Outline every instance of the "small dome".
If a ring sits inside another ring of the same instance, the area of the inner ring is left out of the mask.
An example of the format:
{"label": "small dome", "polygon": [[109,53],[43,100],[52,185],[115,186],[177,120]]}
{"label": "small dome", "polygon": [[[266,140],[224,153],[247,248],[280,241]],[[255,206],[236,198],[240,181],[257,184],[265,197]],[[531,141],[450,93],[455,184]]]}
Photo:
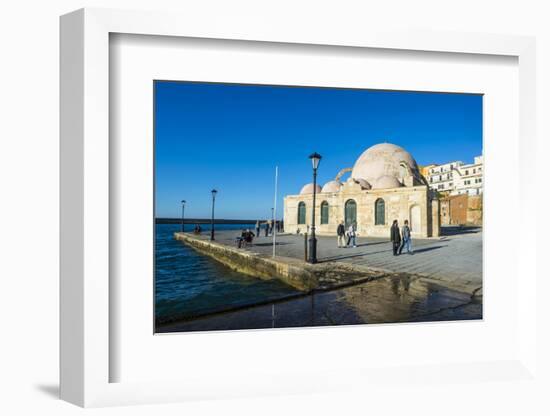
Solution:
{"label": "small dome", "polygon": [[402,186],[398,179],[392,176],[387,175],[383,175],[376,180],[373,185],[373,189],[384,189],[397,188]]}
{"label": "small dome", "polygon": [[[313,191],[314,187],[313,183],[310,183],[303,186],[300,192],[301,195],[306,194],[313,194]],[[315,190],[316,188],[316,193],[320,193],[322,191],[321,186],[317,184]]]}
{"label": "small dome", "polygon": [[323,187],[321,192],[328,193],[339,192],[343,184],[339,181],[334,180],[326,183]]}
{"label": "small dome", "polygon": [[401,178],[410,174],[420,179],[418,166],[412,155],[404,149],[396,145],[388,143],[379,143],[365,150],[357,160],[352,171],[352,177],[356,179],[363,179],[373,184],[376,179],[385,176],[391,176],[395,178]]}
{"label": "small dome", "polygon": [[363,189],[369,190],[372,188],[371,186],[366,180],[362,179],[354,179],[355,182],[359,184],[362,188]]}

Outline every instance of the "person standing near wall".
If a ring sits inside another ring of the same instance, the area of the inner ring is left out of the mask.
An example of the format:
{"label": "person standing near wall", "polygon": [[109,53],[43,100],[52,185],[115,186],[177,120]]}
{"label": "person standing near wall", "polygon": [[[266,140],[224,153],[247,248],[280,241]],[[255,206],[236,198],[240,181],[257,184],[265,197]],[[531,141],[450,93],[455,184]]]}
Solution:
{"label": "person standing near wall", "polygon": [[337,237],[338,247],[341,248],[345,247],[346,246],[345,237],[345,230],[344,223],[345,222],[341,221],[337,228]]}
{"label": "person standing near wall", "polygon": [[401,237],[399,228],[397,220],[394,220],[390,230],[390,236],[392,244],[393,250],[393,256],[397,256],[401,241]]}

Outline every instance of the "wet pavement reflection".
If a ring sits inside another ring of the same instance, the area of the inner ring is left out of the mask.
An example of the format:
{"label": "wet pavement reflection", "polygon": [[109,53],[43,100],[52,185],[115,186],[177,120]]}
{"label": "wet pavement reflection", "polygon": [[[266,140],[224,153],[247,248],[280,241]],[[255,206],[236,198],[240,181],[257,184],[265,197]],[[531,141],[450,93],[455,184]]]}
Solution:
{"label": "wet pavement reflection", "polygon": [[448,321],[482,319],[482,305],[480,300],[472,299],[469,294],[450,289],[419,277],[411,277],[407,275],[396,274],[381,279],[340,289],[324,292],[320,292],[294,299],[251,307],[236,311],[215,314],[191,320],[171,323],[157,328],[157,332],[176,332],[226,330],[341,325],[387,323]]}

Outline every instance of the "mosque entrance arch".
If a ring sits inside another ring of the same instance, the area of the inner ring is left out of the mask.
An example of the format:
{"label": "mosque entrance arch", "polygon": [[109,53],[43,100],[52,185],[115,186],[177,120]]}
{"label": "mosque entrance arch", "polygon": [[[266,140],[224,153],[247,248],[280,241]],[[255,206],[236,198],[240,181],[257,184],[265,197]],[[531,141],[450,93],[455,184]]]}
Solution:
{"label": "mosque entrance arch", "polygon": [[419,205],[413,205],[410,209],[410,226],[411,232],[416,233],[420,233],[422,224],[421,223],[421,210]]}
{"label": "mosque entrance arch", "polygon": [[356,223],[357,223],[357,206],[356,202],[352,199],[349,200],[345,202],[345,224],[346,228],[350,226],[351,224]]}

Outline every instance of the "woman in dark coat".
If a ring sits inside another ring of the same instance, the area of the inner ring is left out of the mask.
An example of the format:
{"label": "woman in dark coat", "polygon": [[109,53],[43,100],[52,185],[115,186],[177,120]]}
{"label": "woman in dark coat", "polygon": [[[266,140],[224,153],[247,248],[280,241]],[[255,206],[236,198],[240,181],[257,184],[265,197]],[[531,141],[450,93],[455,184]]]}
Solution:
{"label": "woman in dark coat", "polygon": [[398,221],[394,220],[391,228],[390,231],[391,240],[393,248],[393,255],[396,256],[398,255],[398,251],[400,246],[401,240],[400,230],[398,225]]}

